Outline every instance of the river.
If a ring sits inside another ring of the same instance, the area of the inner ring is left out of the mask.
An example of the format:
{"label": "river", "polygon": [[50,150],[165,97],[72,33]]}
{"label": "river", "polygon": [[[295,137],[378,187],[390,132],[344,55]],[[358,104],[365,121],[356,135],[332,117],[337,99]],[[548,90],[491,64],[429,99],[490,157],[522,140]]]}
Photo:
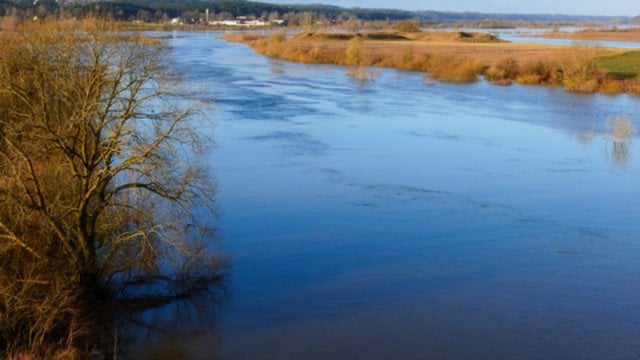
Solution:
{"label": "river", "polygon": [[174,33],[169,41],[177,71],[185,74],[188,83],[214,105],[206,131],[211,133],[217,146],[208,157],[217,181],[218,235],[233,264],[226,302],[215,309],[172,325],[171,330],[149,337],[131,353],[138,357],[201,359],[391,359],[464,358],[483,359],[624,359],[640,357],[640,153],[636,135],[616,139],[611,132],[617,120],[640,129],[640,98],[626,95],[577,94],[550,87],[522,86],[497,87],[483,81],[464,85],[427,81],[418,73],[379,69],[377,78],[367,84],[352,80],[341,67],[287,63],[254,54],[250,48],[217,39],[218,33]]}

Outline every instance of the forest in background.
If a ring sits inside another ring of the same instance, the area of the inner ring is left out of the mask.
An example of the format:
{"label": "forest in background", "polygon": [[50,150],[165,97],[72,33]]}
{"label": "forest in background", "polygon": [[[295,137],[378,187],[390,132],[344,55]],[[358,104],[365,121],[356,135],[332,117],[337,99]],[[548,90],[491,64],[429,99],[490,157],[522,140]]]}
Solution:
{"label": "forest in background", "polygon": [[632,22],[637,18],[626,17],[544,14],[495,14],[471,12],[413,11],[391,9],[350,8],[326,5],[290,5],[238,0],[205,1],[187,0],[182,1],[170,0],[93,1],[17,0],[0,0],[0,16],[15,16],[19,18],[43,18],[51,16],[80,19],[90,17],[107,18],[120,21],[167,22],[174,18],[191,19],[202,18],[207,8],[211,15],[210,19],[224,20],[242,16],[264,19],[283,19],[287,25],[301,25],[304,13],[314,13],[318,19],[325,19],[330,22],[339,22],[354,18],[369,21],[416,19],[428,24],[457,23],[467,23],[472,22],[487,26],[507,26],[511,23],[535,23],[539,22],[556,23],[603,23],[622,24]]}

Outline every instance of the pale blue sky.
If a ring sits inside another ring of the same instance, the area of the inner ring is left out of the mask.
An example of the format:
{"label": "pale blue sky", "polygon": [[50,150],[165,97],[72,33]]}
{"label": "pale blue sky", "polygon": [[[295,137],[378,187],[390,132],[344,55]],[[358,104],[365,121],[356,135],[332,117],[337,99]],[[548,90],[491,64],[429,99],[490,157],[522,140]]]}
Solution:
{"label": "pale blue sky", "polygon": [[318,3],[348,7],[383,8],[396,8],[412,10],[472,11],[477,12],[516,13],[573,14],[596,15],[636,16],[640,14],[640,0],[510,0],[433,0],[429,1],[409,0],[373,0],[369,1],[345,0],[272,0],[272,2],[283,3]]}

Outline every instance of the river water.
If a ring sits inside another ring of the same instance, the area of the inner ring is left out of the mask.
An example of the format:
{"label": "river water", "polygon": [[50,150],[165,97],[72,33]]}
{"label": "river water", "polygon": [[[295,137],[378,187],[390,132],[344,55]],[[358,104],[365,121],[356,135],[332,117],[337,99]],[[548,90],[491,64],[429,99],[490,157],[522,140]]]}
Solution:
{"label": "river water", "polygon": [[640,129],[640,98],[631,96],[583,95],[547,87],[522,86],[498,87],[482,82],[464,85],[425,81],[422,74],[381,69],[376,79],[368,84],[352,80],[341,67],[296,64],[270,59],[253,53],[248,47],[218,40],[219,33],[175,33],[169,43],[175,56],[175,66],[214,108],[204,132],[212,132],[216,145],[209,158],[218,184],[219,238],[233,262],[226,301],[211,312],[172,324],[172,330],[150,338],[133,353],[138,357],[201,359],[422,359],[432,358],[519,359],[640,358],[640,149],[636,136],[613,138],[612,129],[617,121]]}

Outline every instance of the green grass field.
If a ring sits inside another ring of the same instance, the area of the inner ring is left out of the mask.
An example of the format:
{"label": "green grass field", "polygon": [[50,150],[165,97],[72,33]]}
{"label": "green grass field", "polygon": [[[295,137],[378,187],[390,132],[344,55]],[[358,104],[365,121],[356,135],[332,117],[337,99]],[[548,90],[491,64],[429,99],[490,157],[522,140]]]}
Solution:
{"label": "green grass field", "polygon": [[633,78],[640,75],[640,51],[632,51],[619,55],[599,58],[597,62],[599,66],[613,75],[621,79]]}

